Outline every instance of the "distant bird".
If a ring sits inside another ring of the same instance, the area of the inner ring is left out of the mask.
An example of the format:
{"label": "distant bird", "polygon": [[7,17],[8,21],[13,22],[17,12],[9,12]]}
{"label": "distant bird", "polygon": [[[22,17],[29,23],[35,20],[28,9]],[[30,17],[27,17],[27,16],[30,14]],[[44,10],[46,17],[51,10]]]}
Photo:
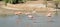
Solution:
{"label": "distant bird", "polygon": [[51,21],[53,19],[51,18],[53,13],[52,14],[51,12],[47,14],[48,20],[49,21]]}
{"label": "distant bird", "polygon": [[48,13],[47,16],[47,17],[51,17],[52,15],[52,13]]}
{"label": "distant bird", "polygon": [[33,16],[32,15],[28,15],[29,18],[33,18]]}
{"label": "distant bird", "polygon": [[[53,14],[55,14],[54,11],[56,11],[56,9],[50,8],[47,15],[48,17],[52,17]],[[53,13],[52,13],[53,12]]]}
{"label": "distant bird", "polygon": [[17,15],[22,14],[22,12],[16,12],[13,14]]}
{"label": "distant bird", "polygon": [[56,9],[52,8],[49,8],[49,10],[47,16],[48,17],[48,21],[52,21],[53,20],[52,17],[54,16]]}

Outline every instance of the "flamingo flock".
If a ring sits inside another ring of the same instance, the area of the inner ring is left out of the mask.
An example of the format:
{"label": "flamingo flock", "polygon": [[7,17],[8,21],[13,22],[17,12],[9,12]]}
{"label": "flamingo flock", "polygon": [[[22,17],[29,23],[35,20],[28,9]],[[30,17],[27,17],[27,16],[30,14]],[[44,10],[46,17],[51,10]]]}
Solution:
{"label": "flamingo flock", "polygon": [[[32,13],[37,13],[35,12],[37,11],[33,11],[34,12],[30,13],[31,12],[23,13],[28,16],[29,18],[33,18]],[[23,14],[22,12],[15,12],[14,14],[16,15]]]}
{"label": "flamingo flock", "polygon": [[[33,11],[31,14],[30,12],[24,13],[24,14],[28,16],[30,18],[34,17],[32,15],[32,13],[37,13],[35,12],[37,11]],[[52,13],[50,11],[47,15],[47,17],[51,17],[52,15]],[[14,14],[16,15],[23,14],[22,12],[15,12]]]}
{"label": "flamingo flock", "polygon": [[[26,16],[30,18],[28,19],[33,19],[32,13],[28,12],[26,13],[18,12],[13,13],[16,15],[23,14],[28,15]],[[20,20],[18,18],[16,21],[18,25],[20,21]],[[35,13],[35,12],[34,11],[34,13]]]}
{"label": "flamingo flock", "polygon": [[[28,18],[33,19],[34,18],[32,14],[33,13],[36,13],[36,11],[33,11],[32,13],[28,12],[27,13],[17,12],[13,13],[16,15],[23,14],[27,15],[27,17],[30,17]],[[50,19],[51,21],[52,14],[50,11],[47,15],[49,21]],[[19,20],[16,21],[19,22]]]}

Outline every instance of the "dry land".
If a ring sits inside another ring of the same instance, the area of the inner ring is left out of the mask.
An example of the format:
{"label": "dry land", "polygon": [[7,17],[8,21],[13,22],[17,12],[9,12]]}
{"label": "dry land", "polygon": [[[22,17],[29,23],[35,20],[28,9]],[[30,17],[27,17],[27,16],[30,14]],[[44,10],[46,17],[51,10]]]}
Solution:
{"label": "dry land", "polygon": [[23,13],[36,11],[36,13],[41,13],[45,15],[47,13],[49,13],[47,12],[51,10],[52,12],[54,9],[55,8],[48,7],[47,8],[45,3],[44,5],[44,1],[39,2],[41,1],[29,1],[23,4],[19,3],[21,4],[10,4],[8,3],[6,7],[4,4],[4,2],[0,2],[0,6],[1,4],[0,8],[1,6],[0,11],[1,9],[0,13],[1,13],[5,14],[3,13],[10,14],[14,14],[14,12],[18,11],[23,12]]}

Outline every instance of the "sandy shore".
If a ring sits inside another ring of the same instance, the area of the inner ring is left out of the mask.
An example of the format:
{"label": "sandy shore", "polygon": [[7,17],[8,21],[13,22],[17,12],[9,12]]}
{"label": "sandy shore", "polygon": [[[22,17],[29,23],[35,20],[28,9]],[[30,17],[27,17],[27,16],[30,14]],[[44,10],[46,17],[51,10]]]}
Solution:
{"label": "sandy shore", "polygon": [[[6,6],[5,7],[3,3],[0,3],[1,5],[0,11],[1,9],[0,13],[7,14],[14,14],[14,12],[19,11],[23,13],[36,11],[36,13],[44,14],[45,15],[49,10],[49,8],[44,7],[46,8],[37,8],[40,6],[36,7],[38,5],[40,4],[38,3],[37,5],[36,3],[35,6],[33,6],[33,5],[35,4],[29,4],[25,3],[27,4],[14,4],[16,5],[12,4],[9,4]],[[32,7],[28,6],[31,5]],[[3,5],[2,6],[2,4],[3,4]]]}

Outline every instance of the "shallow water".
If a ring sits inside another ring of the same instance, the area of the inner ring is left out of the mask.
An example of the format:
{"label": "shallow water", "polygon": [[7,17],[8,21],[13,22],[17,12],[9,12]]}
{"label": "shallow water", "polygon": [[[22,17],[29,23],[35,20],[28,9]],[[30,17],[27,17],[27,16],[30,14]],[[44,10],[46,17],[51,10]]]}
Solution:
{"label": "shallow water", "polygon": [[60,14],[58,12],[58,15],[51,18],[53,19],[50,21],[48,21],[48,17],[45,16],[41,14],[32,14],[34,18],[35,19],[31,19],[28,17],[26,17],[28,16],[23,14],[18,16],[19,15],[9,15],[5,17],[1,16],[0,17],[0,27],[60,27]]}

